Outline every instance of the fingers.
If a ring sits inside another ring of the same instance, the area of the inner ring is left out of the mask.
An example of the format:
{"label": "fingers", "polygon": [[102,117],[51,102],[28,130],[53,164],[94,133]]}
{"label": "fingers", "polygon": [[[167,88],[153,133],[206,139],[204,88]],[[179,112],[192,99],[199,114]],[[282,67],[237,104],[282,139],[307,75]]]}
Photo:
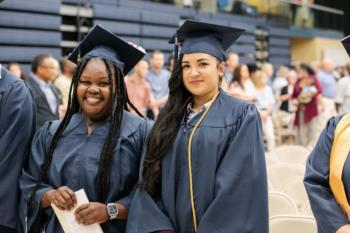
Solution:
{"label": "fingers", "polygon": [[90,203],[82,205],[76,209],[75,213],[76,219],[77,222],[81,224],[88,225],[95,223],[99,224],[108,221],[109,217],[107,213],[106,205],[101,203],[93,202]]}
{"label": "fingers", "polygon": [[82,205],[76,209],[75,214],[77,222],[81,224],[88,224],[90,218],[89,217],[91,210],[89,208],[90,205],[88,204],[84,204]]}
{"label": "fingers", "polygon": [[61,187],[54,192],[52,199],[52,203],[53,203],[59,208],[63,210],[68,210],[73,209],[76,203],[76,198],[74,193],[72,190],[65,186],[64,186],[62,187]]}

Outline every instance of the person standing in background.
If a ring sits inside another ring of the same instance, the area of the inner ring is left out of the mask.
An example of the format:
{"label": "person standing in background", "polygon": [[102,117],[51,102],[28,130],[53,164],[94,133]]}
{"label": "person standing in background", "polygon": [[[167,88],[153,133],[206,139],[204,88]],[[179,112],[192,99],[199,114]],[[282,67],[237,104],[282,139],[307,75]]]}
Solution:
{"label": "person standing in background", "polygon": [[[133,73],[126,78],[125,77],[125,82],[128,94],[130,100],[140,113],[145,117],[147,113],[147,108],[153,109],[153,114],[156,116],[158,113],[158,108],[153,108],[151,105],[151,87],[149,83],[144,79],[147,75],[149,66],[146,60],[142,60],[137,64],[136,64],[133,70]],[[129,108],[131,113],[138,115],[132,108]]]}
{"label": "person standing in background", "polygon": [[275,149],[275,139],[274,128],[272,118],[273,113],[276,101],[276,100],[271,87],[267,85],[267,78],[266,74],[261,71],[256,71],[252,76],[252,80],[255,86],[256,90],[256,106],[259,111],[261,117],[263,133],[267,143],[266,144],[267,151],[270,152]]}
{"label": "person standing in background", "polygon": [[247,66],[248,65],[243,64],[239,65],[235,68],[234,73],[233,79],[230,84],[227,92],[232,96],[238,98],[249,101],[249,102],[254,103],[256,102],[256,90],[254,85],[252,81],[251,80],[249,70]]}
{"label": "person standing in background", "polygon": [[[340,114],[344,114],[348,112],[350,112],[350,69],[350,63],[349,62],[346,66],[347,71],[348,75],[340,79],[337,84],[336,88],[336,92],[334,100],[336,105],[336,109],[339,115]],[[350,48],[349,50],[349,55],[350,53]]]}
{"label": "person standing in background", "polygon": [[226,68],[224,78],[221,86],[226,92],[229,88],[229,85],[233,79],[234,75],[234,71],[235,69],[239,64],[239,55],[233,52],[229,52],[227,56],[226,63]]}
{"label": "person standing in background", "polygon": [[62,95],[62,99],[65,105],[69,104],[68,103],[69,89],[70,88],[73,75],[76,65],[72,62],[70,61],[66,58],[62,58],[59,62],[60,69],[61,73],[58,77],[54,82],[54,85],[58,88]]}
{"label": "person standing in background", "polygon": [[64,115],[62,110],[64,107],[62,104],[62,99],[60,91],[52,84],[59,74],[59,66],[58,62],[55,58],[48,54],[39,54],[33,59],[32,66],[32,72],[30,76],[26,80],[34,96],[36,103],[36,129],[40,128],[46,122],[52,120],[57,120]]}
{"label": "person standing in background", "polygon": [[318,125],[317,116],[319,115],[318,104],[322,104],[321,96],[322,88],[317,79],[314,72],[311,67],[305,64],[300,64],[300,76],[295,85],[294,88],[292,97],[298,101],[298,107],[296,113],[295,121],[295,125],[297,128],[297,133],[299,144],[305,147],[312,147],[318,134]]}
{"label": "person standing in background", "polygon": [[336,93],[336,89],[337,81],[335,76],[333,72],[334,72],[333,62],[331,59],[325,58],[322,60],[322,64],[321,69],[316,75],[316,76],[322,88],[322,93],[323,109],[320,109],[321,111],[319,118],[320,126],[323,128],[326,123],[331,117],[336,115],[336,112],[334,98]]}
{"label": "person standing in background", "polygon": [[267,83],[272,89],[273,87],[273,83],[274,79],[273,74],[274,76],[274,68],[272,64],[270,63],[264,63],[261,68],[264,73],[266,74],[267,78],[268,78]]}
{"label": "person standing in background", "polygon": [[[152,90],[152,97],[154,101],[154,107],[159,109],[163,107],[167,101],[169,92],[168,83],[170,76],[170,72],[167,70],[163,68],[164,64],[164,55],[161,51],[157,50],[154,50],[151,56],[150,63],[150,69],[146,78],[146,80],[150,83]],[[154,119],[156,116],[155,114]]]}

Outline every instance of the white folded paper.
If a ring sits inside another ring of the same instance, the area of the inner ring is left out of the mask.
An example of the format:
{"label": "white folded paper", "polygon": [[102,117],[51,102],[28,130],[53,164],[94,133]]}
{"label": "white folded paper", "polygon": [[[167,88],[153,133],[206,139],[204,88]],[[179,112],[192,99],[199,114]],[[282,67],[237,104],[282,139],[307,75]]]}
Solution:
{"label": "white folded paper", "polygon": [[84,204],[89,203],[88,199],[84,190],[85,189],[81,189],[75,192],[75,193],[77,201],[77,204],[75,208],[71,210],[60,210],[55,204],[51,204],[51,206],[55,213],[65,233],[103,233],[101,226],[98,224],[84,225],[77,222],[74,214],[75,210],[81,205]]}

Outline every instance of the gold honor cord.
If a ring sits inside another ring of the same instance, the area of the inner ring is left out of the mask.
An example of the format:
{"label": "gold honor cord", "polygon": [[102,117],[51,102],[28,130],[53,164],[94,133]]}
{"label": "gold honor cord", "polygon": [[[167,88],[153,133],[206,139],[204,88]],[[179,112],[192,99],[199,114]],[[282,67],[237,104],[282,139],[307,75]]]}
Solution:
{"label": "gold honor cord", "polygon": [[347,158],[350,151],[350,112],[341,119],[336,128],[334,136],[334,139],[331,151],[330,160],[330,166],[329,183],[332,191],[338,204],[340,205],[343,210],[347,215],[348,219],[350,219],[350,207],[347,199],[345,190],[344,185],[342,181],[342,174],[345,162]]}
{"label": "gold honor cord", "polygon": [[198,121],[195,125],[190,135],[188,145],[188,170],[189,174],[190,190],[191,205],[192,211],[193,223],[195,232],[197,232],[197,220],[195,207],[194,198],[193,186],[192,169],[191,150],[192,140],[193,136],[199,125],[203,120],[206,115],[210,109],[213,103],[219,94],[221,92],[218,92],[212,99],[209,104],[209,105],[202,115]]}

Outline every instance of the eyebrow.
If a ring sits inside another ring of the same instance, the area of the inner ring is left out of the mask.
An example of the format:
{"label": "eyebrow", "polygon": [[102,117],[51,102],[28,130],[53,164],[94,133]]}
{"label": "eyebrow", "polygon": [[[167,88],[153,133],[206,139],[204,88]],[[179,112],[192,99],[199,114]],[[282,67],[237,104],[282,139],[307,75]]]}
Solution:
{"label": "eyebrow", "polygon": [[[201,58],[196,60],[198,62],[206,61],[210,61],[206,58]],[[189,63],[189,61],[182,61],[182,63]]]}

